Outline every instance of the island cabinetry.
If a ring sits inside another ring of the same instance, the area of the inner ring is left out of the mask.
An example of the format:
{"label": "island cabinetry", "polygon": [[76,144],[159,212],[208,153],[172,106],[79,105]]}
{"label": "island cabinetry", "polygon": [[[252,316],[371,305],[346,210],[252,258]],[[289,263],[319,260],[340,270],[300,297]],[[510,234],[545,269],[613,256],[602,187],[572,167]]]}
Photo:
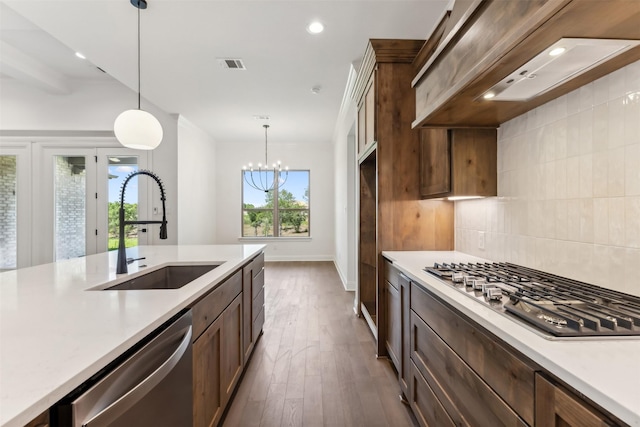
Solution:
{"label": "island cabinetry", "polygon": [[409,83],[415,71],[412,63],[423,44],[422,40],[392,40],[371,39],[367,45],[351,96],[355,103],[366,110],[358,115],[358,142],[363,145],[358,156],[359,169],[358,178],[358,285],[356,295],[356,307],[367,323],[377,341],[376,346],[377,355],[381,357],[387,356],[386,336],[388,325],[386,319],[385,287],[382,250],[449,250],[453,248],[453,204],[442,201],[421,201],[419,185],[420,175],[419,161],[420,135],[418,131],[412,130],[410,124],[415,114],[415,94]]}
{"label": "island cabinetry", "polygon": [[537,374],[535,379],[536,393],[536,426],[541,427],[608,427],[621,424],[610,420],[604,415],[583,401],[583,400],[552,380],[547,378],[541,374]]}
{"label": "island cabinetry", "polygon": [[[519,426],[534,425],[534,380],[536,367],[530,362],[525,360],[455,312],[420,286],[411,284],[411,359],[413,363],[411,401],[415,413],[425,413],[441,405],[456,425],[466,425]],[[433,392],[440,403],[429,403],[430,407],[420,407],[421,401],[418,396]]]}
{"label": "island cabinetry", "polygon": [[242,372],[243,366],[242,321],[243,317],[242,308],[242,271],[238,271],[194,305],[192,310],[194,335],[193,352],[193,381],[194,427],[210,427],[218,425],[225,408]]}
{"label": "island cabinetry", "polygon": [[243,267],[243,304],[244,308],[243,321],[243,355],[245,363],[252,353],[255,343],[261,332],[264,322],[264,254],[261,254]]}
{"label": "island cabinetry", "polygon": [[476,196],[497,196],[497,133],[495,129],[453,129],[427,128],[421,130],[421,139],[420,190],[422,198],[430,198]]}
{"label": "island cabinetry", "polygon": [[402,393],[404,398],[409,395],[410,345],[410,336],[409,332],[410,328],[410,280],[396,268],[392,263],[385,259],[384,267],[385,271],[386,309],[386,316],[387,322],[385,344],[389,357],[395,368],[398,374],[398,378]]}

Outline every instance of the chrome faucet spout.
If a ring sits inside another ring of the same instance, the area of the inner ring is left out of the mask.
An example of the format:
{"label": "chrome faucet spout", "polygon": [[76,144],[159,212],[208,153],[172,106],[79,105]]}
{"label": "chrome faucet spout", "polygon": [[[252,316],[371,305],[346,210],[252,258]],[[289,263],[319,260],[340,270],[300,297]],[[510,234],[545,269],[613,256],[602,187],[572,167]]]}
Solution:
{"label": "chrome faucet spout", "polygon": [[[140,224],[160,224],[160,239],[167,239],[167,227],[165,202],[166,200],[164,187],[159,177],[151,171],[147,170],[141,170],[130,173],[125,179],[121,189],[120,197],[119,220],[119,238],[116,274],[123,274],[128,272],[127,263],[124,234],[124,229],[125,225]],[[145,175],[150,177],[158,184],[161,193],[162,211],[162,221],[145,220],[125,221],[124,200],[126,187],[131,178],[138,175]]]}

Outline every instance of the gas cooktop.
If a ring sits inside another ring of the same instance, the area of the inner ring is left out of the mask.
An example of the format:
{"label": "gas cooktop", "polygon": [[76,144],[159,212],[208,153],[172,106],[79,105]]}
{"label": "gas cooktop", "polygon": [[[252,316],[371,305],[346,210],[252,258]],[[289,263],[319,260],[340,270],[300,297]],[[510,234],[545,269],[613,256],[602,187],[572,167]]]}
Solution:
{"label": "gas cooktop", "polygon": [[509,263],[435,263],[433,267],[425,267],[425,271],[440,278],[445,282],[497,311],[509,316],[513,316],[537,330],[555,337],[640,337],[640,297],[635,296]]}

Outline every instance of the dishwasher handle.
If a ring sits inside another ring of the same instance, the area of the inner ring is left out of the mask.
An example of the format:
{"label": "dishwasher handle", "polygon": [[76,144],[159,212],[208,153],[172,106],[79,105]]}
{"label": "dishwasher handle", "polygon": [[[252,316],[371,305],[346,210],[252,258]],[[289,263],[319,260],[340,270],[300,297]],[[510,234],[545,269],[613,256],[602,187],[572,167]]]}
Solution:
{"label": "dishwasher handle", "polygon": [[190,324],[180,344],[168,359],[167,359],[155,370],[143,380],[119,398],[90,419],[83,423],[83,427],[96,427],[107,426],[129,409],[162,381],[173,369],[181,359],[191,344],[192,334],[192,327]]}

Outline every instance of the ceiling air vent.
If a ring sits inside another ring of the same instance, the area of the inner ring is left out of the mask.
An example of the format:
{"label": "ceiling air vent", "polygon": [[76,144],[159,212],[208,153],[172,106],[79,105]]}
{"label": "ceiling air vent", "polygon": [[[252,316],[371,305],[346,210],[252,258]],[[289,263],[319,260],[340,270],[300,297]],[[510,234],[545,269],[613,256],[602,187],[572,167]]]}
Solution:
{"label": "ceiling air vent", "polygon": [[493,101],[525,101],[543,94],[564,83],[640,44],[640,40],[598,39],[570,38],[562,38],[513,72],[483,94],[480,98],[489,99]]}
{"label": "ceiling air vent", "polygon": [[242,60],[243,59],[225,58],[217,58],[218,62],[222,68],[228,69],[239,70],[246,70],[246,68]]}

